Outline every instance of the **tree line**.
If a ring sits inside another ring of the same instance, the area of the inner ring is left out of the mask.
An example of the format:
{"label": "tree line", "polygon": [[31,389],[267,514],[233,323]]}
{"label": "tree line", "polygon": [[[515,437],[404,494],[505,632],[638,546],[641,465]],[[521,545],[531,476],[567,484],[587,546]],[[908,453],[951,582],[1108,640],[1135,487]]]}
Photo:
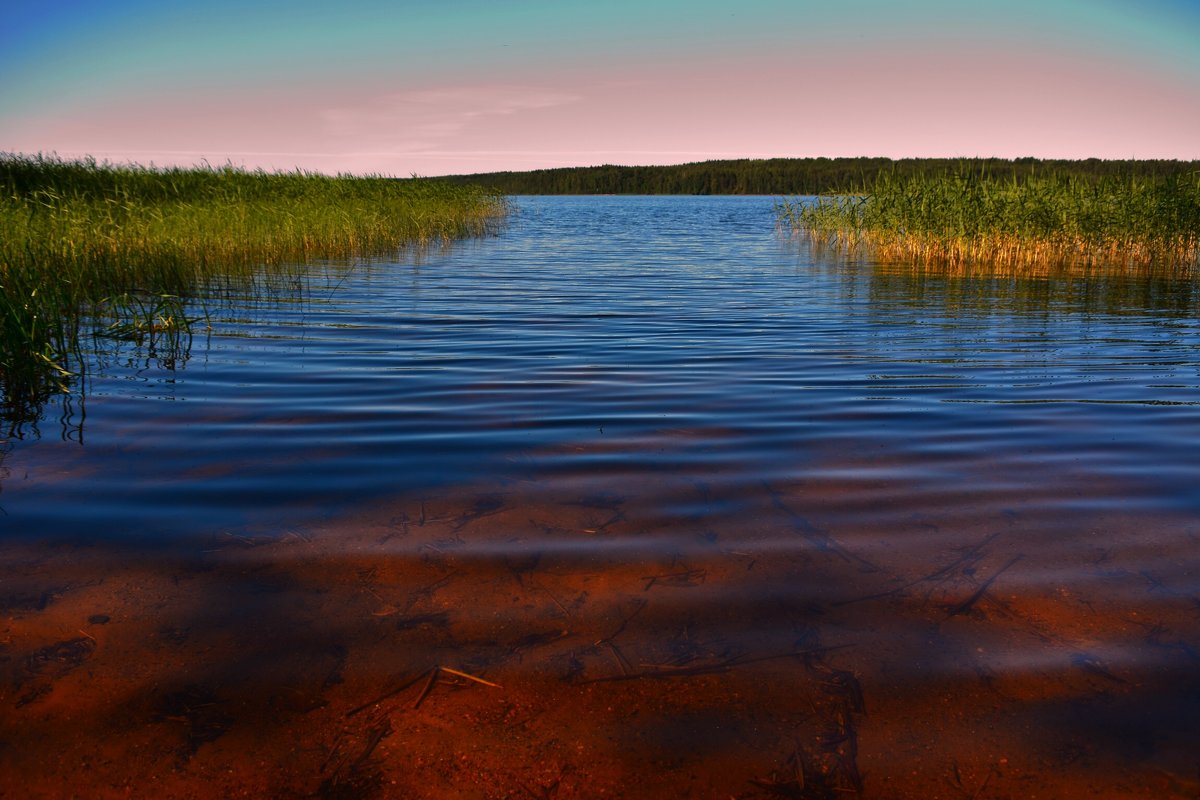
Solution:
{"label": "tree line", "polygon": [[452,183],[482,185],[510,195],[537,194],[668,194],[691,195],[734,194],[799,195],[862,191],[886,171],[900,177],[941,175],[968,169],[986,171],[990,178],[1022,180],[1031,177],[1052,175],[1091,178],[1122,176],[1151,178],[1200,172],[1200,161],[1152,160],[1063,160],[978,158],[974,159],[900,159],[858,157],[850,158],[796,158],[717,160],[666,166],[605,166],[545,169],[521,172],[512,171],[448,176],[433,179]]}

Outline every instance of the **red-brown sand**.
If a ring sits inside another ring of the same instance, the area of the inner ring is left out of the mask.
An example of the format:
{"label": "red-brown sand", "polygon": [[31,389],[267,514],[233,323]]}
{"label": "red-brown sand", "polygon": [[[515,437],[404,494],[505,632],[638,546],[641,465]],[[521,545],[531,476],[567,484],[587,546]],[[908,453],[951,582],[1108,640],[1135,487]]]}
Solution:
{"label": "red-brown sand", "polygon": [[[348,518],[270,536],[215,531],[210,541],[152,547],[98,534],[94,544],[7,543],[0,548],[0,794],[6,797],[801,798],[1194,798],[1200,794],[1200,604],[1188,588],[1194,552],[1156,552],[1135,519],[1108,519],[1103,534],[1073,529],[1054,542],[993,511],[914,513],[903,530],[826,530],[817,521],[840,502],[835,483],[763,487],[738,499],[738,514],[677,520],[661,513],[656,497],[711,489],[666,476],[660,484],[623,488],[610,481],[470,487],[396,500]],[[1149,552],[1163,569],[1146,570]]]}

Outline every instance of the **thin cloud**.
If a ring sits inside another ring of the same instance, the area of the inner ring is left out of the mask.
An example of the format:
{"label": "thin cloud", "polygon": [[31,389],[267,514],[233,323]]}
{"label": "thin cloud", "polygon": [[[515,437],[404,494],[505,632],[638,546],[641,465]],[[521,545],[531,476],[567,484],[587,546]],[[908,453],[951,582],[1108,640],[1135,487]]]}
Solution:
{"label": "thin cloud", "polygon": [[529,111],[547,109],[574,103],[581,99],[578,95],[544,87],[512,85],[497,86],[457,87],[412,91],[371,98],[358,105],[324,110],[321,115],[329,134],[375,145],[390,144],[379,149],[409,151],[421,151],[445,146],[446,142],[490,117],[510,116]]}

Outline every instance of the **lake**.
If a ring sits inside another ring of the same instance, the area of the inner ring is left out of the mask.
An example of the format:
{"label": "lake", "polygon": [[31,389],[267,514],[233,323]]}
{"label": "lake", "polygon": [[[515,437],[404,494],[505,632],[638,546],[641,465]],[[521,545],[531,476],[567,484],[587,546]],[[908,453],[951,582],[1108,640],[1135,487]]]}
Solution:
{"label": "lake", "polygon": [[302,293],[208,303],[211,325],[178,354],[100,338],[84,398],[48,406],[41,422],[8,440],[0,467],[0,686],[0,792],[63,794],[86,774],[97,797],[139,788],[177,796],[203,783],[213,791],[278,796],[528,796],[1194,797],[1200,784],[1200,335],[1200,283],[1158,276],[959,276],[820,253],[776,231],[770,197],[521,197],[501,234],[364,264],[315,267]]}

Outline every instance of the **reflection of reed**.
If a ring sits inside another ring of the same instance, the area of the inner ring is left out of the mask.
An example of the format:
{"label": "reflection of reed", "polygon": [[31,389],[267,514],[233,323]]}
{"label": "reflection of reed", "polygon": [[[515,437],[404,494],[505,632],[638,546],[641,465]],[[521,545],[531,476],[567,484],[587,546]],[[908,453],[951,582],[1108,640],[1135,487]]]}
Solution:
{"label": "reflection of reed", "polygon": [[888,262],[862,254],[837,253],[828,243],[808,241],[816,264],[839,273],[845,292],[865,291],[871,299],[870,308],[893,311],[905,307],[938,308],[940,313],[970,318],[1029,313],[1128,315],[1161,312],[1190,319],[1200,301],[1200,282],[1163,267],[1145,267],[1134,270],[1095,266],[1087,270],[1051,268],[1028,269],[983,264],[948,266],[935,264]]}
{"label": "reflection of reed", "polygon": [[0,392],[3,396],[2,418],[10,428],[28,427],[51,396],[77,391],[91,341],[85,326],[94,321],[102,336],[143,339],[176,349],[195,321],[182,312],[187,298],[278,295],[303,284],[307,263],[393,253],[413,242],[432,242],[492,231],[508,210],[502,199],[477,188],[382,178],[329,177],[304,173],[270,174],[233,169],[153,169],[0,154]]}

